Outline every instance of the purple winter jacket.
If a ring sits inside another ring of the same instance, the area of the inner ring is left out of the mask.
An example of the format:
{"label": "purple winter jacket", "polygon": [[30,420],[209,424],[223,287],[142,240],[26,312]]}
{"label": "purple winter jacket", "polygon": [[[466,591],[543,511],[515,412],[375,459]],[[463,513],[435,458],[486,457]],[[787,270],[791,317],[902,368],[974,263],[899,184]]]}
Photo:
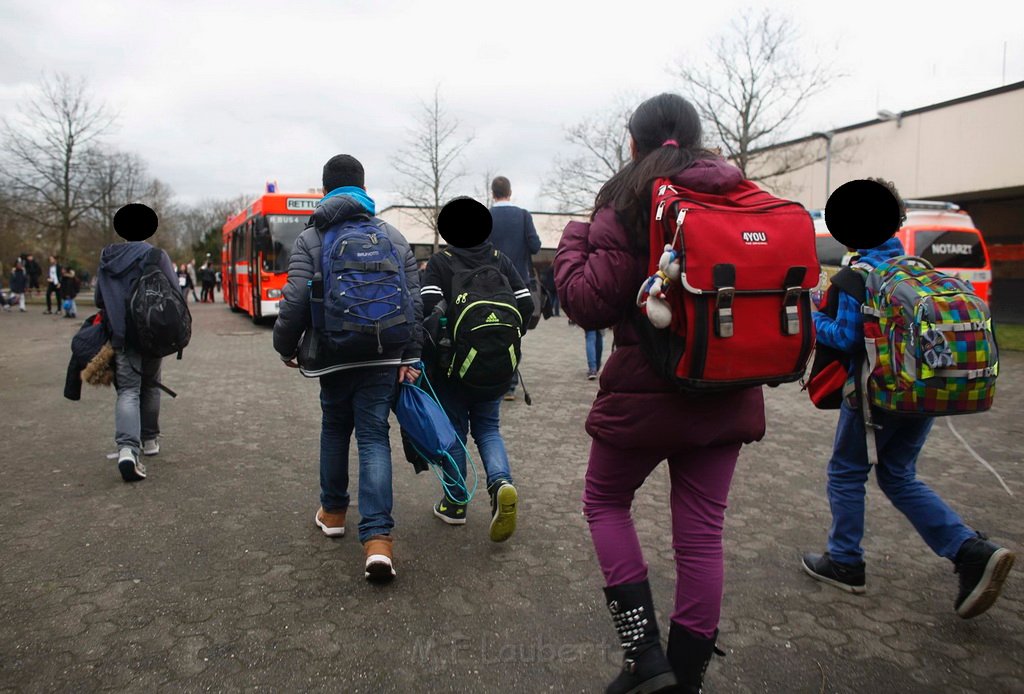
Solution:
{"label": "purple winter jacket", "polygon": [[[765,431],[764,403],[760,386],[720,394],[691,394],[681,392],[655,372],[642,352],[633,321],[637,292],[647,276],[648,258],[635,250],[632,235],[620,223],[612,207],[600,208],[589,225],[570,223],[563,234],[554,262],[556,286],[561,304],[576,323],[586,330],[614,327],[615,348],[601,374],[599,391],[585,424],[589,435],[619,449],[656,448],[670,452],[683,447],[748,443],[762,438]],[[676,184],[698,192],[723,193],[742,181],[740,170],[721,159],[699,160],[672,178]]]}

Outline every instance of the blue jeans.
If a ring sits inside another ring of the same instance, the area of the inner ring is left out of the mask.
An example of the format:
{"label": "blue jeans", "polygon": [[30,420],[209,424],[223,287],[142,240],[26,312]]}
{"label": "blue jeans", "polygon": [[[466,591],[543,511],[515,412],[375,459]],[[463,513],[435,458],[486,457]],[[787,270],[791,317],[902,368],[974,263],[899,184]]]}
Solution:
{"label": "blue jeans", "polygon": [[[977,536],[946,503],[925,484],[916,478],[916,461],[934,422],[933,418],[911,418],[894,416],[875,411],[876,422],[884,427],[876,432],[879,461],[875,472],[879,486],[896,508],[907,517],[922,538],[937,555],[953,560],[963,541]],[[863,419],[861,413],[843,403],[832,454],[828,467],[827,492],[833,518],[828,538],[828,550],[835,561],[858,565],[863,559],[863,551],[860,545],[864,532],[865,486],[871,466],[868,461]]]}
{"label": "blue jeans", "polygon": [[116,352],[115,357],[117,398],[115,408],[115,442],[118,448],[130,448],[139,456],[141,449],[141,442],[156,439],[159,434],[160,389],[152,383],[160,380],[162,359],[143,357],[131,345],[126,345],[125,350]]}
{"label": "blue jeans", "polygon": [[601,330],[586,330],[586,350],[588,365],[588,369],[593,372],[599,371],[601,366],[603,343],[603,334]]}
{"label": "blue jeans", "polygon": [[[485,472],[488,487],[500,480],[512,482],[507,451],[499,428],[500,398],[492,401],[473,403],[468,402],[454,383],[442,378],[432,384],[440,402],[460,439],[468,445],[467,432],[471,432],[478,449]],[[465,481],[467,468],[465,451],[460,447],[452,455],[461,478]],[[448,464],[443,470],[449,482],[458,477]],[[451,500],[460,503],[466,501],[456,493]]]}
{"label": "blue jeans", "polygon": [[332,373],[321,377],[322,429],[320,443],[320,472],[321,504],[326,511],[337,512],[348,508],[350,499],[348,453],[353,430],[357,441],[359,461],[359,541],[363,542],[373,535],[389,535],[394,525],[392,514],[393,501],[391,456],[388,417],[396,393],[398,366],[361,368]]}

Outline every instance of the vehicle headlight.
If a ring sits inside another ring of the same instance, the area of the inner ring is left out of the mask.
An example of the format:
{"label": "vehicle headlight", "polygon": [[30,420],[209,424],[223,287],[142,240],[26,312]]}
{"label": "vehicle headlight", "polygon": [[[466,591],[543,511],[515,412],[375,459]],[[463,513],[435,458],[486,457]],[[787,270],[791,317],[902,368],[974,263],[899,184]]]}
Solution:
{"label": "vehicle headlight", "polygon": [[271,289],[267,291],[267,297],[270,299],[280,298],[282,295],[282,290],[278,289]]}

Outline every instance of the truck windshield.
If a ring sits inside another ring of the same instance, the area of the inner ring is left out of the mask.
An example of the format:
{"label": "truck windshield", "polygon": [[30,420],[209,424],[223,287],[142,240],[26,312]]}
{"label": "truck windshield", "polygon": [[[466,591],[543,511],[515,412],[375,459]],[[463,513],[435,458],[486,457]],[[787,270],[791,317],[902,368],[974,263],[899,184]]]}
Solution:
{"label": "truck windshield", "polygon": [[263,253],[263,272],[286,272],[288,268],[288,262],[294,242],[305,226],[309,215],[267,215],[268,232],[261,245]]}
{"label": "truck windshield", "polygon": [[845,246],[830,235],[819,236],[816,236],[816,247],[818,260],[821,265],[840,267],[843,256],[847,251]]}
{"label": "truck windshield", "polygon": [[985,268],[985,258],[980,235],[974,231],[956,230],[924,230],[915,232],[915,254],[932,263],[936,268]]}

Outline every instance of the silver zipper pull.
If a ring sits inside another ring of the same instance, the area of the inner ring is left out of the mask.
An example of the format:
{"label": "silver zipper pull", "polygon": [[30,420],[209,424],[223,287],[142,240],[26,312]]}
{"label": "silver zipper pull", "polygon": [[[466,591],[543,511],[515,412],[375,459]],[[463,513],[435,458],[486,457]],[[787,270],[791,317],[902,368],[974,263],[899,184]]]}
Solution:
{"label": "silver zipper pull", "polygon": [[666,201],[661,201],[658,206],[656,213],[656,218],[655,216],[656,221],[661,221],[666,203]]}

